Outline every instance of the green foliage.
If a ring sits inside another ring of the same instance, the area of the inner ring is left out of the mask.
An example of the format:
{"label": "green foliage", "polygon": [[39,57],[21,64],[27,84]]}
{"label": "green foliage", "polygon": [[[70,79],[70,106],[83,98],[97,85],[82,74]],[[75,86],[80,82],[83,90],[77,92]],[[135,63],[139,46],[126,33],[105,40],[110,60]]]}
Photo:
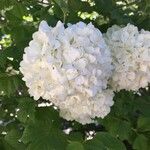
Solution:
{"label": "green foliage", "polygon": [[96,133],[98,134],[94,137],[94,139],[86,143],[85,146],[87,150],[97,150],[101,149],[101,150],[105,149],[116,150],[124,150],[126,149],[123,143],[117,139],[113,137],[110,135],[108,134],[110,133],[101,132],[100,133]]}
{"label": "green foliage", "polygon": [[78,142],[70,142],[67,147],[66,149],[69,150],[76,150],[76,149],[80,150],[84,150],[84,148],[82,144]]}
{"label": "green foliage", "polygon": [[18,103],[18,108],[19,112],[18,110],[17,115],[18,117],[16,118],[18,118],[20,122],[26,123],[28,119],[34,120],[35,114],[34,115],[35,111],[35,102],[31,100],[33,99],[30,98],[22,98],[18,100],[19,104]]}
{"label": "green foliage", "polygon": [[16,75],[12,75],[10,76],[4,73],[1,73],[0,76],[0,91],[2,91],[2,94],[7,94],[5,95],[9,96],[13,94],[18,90],[19,86],[19,80],[20,80],[18,76]]}
{"label": "green foliage", "polygon": [[21,133],[18,133],[20,132],[14,129],[13,129],[9,132],[8,133],[5,137],[4,140],[5,138],[6,144],[7,142],[9,146],[10,145],[13,149],[17,150],[21,150],[19,149],[24,150],[25,149],[25,145],[20,141],[19,141],[21,137]]}
{"label": "green foliage", "polygon": [[103,120],[99,122],[103,125],[104,125],[106,130],[109,131],[109,132],[112,136],[120,138],[122,140],[129,140],[130,136],[132,132],[131,126],[130,122],[129,122],[125,120],[113,117],[109,116],[111,117],[107,117]]}
{"label": "green foliage", "polygon": [[[0,150],[22,150],[26,149],[33,150],[96,150],[133,150],[150,150],[150,90],[140,90],[141,96],[134,94],[131,92],[122,91],[116,94],[114,99],[115,103],[109,115],[103,119],[97,118],[97,124],[92,124],[83,126],[75,122],[69,122],[59,117],[58,109],[57,111],[52,106],[44,108],[38,106],[43,100],[41,99],[36,102],[29,95],[27,90],[28,90],[23,81],[21,80],[22,76],[18,73],[19,69],[19,65],[22,58],[24,49],[32,38],[32,34],[37,30],[38,25],[41,20],[46,20],[53,27],[59,19],[65,23],[75,23],[79,21],[83,21],[87,23],[91,22],[104,33],[112,24],[125,25],[131,23],[143,29],[150,30],[150,0],[89,0],[50,0],[46,1],[38,0],[0,0],[0,80]],[[70,133],[66,134],[64,130],[71,129]],[[90,131],[93,131],[93,134],[89,136]],[[94,17],[91,15],[94,13]],[[90,137],[90,140],[86,140]]]}
{"label": "green foliage", "polygon": [[148,139],[143,135],[141,134],[142,135],[138,135],[135,140],[133,146],[134,149],[140,150],[144,149],[142,150],[149,150],[149,145],[150,147]]}
{"label": "green foliage", "polygon": [[137,125],[139,131],[140,130],[142,132],[146,132],[150,131],[150,117],[139,117]]}

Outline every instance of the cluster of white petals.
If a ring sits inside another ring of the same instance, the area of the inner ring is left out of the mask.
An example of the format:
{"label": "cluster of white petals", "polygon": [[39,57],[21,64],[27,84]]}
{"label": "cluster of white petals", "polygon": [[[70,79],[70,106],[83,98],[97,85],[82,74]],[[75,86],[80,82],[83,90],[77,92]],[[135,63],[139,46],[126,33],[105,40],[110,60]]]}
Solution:
{"label": "cluster of white petals", "polygon": [[143,88],[147,87],[150,82],[150,32],[142,30],[139,32],[137,27],[133,26],[135,25],[128,24],[127,26],[122,28],[118,26],[115,25],[108,29],[107,32],[104,36],[106,40],[106,42],[111,50],[113,63],[114,67],[113,75],[112,76],[110,82],[111,85],[114,90],[118,91],[122,89],[137,91],[139,88]]}
{"label": "cluster of white petals", "polygon": [[39,30],[33,34],[33,40],[29,43],[29,47],[25,48],[25,53],[23,56],[23,60],[20,64],[20,69],[24,76],[23,79],[26,83],[29,90],[30,95],[34,97],[35,100],[37,100],[41,97],[52,102],[58,107],[60,111],[60,115],[64,118],[68,120],[75,120],[83,124],[91,123],[95,117],[99,117],[103,118],[110,112],[110,108],[113,104],[113,94],[112,90],[108,90],[107,87],[108,79],[110,78],[112,70],[111,61],[110,51],[106,45],[104,40],[100,31],[94,27],[91,23],[87,25],[82,22],[72,25],[71,24],[65,29],[63,23],[59,22],[57,24],[54,28],[48,26],[48,24],[44,21],[42,21],[39,26]]}

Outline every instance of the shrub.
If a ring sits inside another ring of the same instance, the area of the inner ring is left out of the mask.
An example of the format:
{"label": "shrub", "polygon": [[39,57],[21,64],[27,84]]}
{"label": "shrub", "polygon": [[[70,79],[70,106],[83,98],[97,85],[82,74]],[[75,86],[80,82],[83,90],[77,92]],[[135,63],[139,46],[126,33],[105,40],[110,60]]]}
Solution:
{"label": "shrub", "polygon": [[[59,20],[63,22],[66,29],[68,23],[74,24],[80,21],[87,23],[91,23],[103,33],[106,33],[107,29],[113,25],[125,26],[129,23],[138,27],[138,29],[150,30],[150,4],[149,0],[95,0],[1,0],[0,5],[0,128],[0,150],[22,150],[26,149],[37,150],[61,150],[65,149],[70,150],[103,150],[107,149],[114,150],[133,150],[150,150],[150,88],[140,89],[136,92],[123,90],[116,92],[114,98],[113,97],[114,104],[111,108],[111,112],[103,119],[98,116],[93,123],[83,125],[71,119],[73,121],[67,121],[59,116],[59,109],[50,102],[45,99],[38,97],[36,102],[29,94],[27,86],[23,80],[22,81],[23,76],[19,70],[20,64],[23,58],[24,50],[32,39],[32,34],[38,30],[39,24],[42,20],[46,20],[50,26],[54,27]],[[30,66],[27,68],[30,73],[31,69]]]}

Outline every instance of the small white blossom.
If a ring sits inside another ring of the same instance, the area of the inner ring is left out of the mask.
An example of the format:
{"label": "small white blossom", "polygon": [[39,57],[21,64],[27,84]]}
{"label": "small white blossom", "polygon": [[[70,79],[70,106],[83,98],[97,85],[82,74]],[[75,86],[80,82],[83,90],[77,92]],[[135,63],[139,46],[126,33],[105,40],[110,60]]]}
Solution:
{"label": "small white blossom", "polygon": [[104,36],[105,36],[106,42],[111,50],[112,55],[113,59],[114,70],[113,73],[110,83],[113,88],[113,89],[118,91],[122,89],[137,91],[139,88],[143,88],[147,87],[149,82],[150,82],[150,32],[142,30],[139,32],[137,27],[133,26],[135,25],[128,24],[127,26],[122,28],[116,25],[109,28],[107,32]]}
{"label": "small white blossom", "polygon": [[37,100],[41,97],[52,102],[58,107],[60,111],[60,115],[64,118],[68,120],[75,120],[83,124],[91,123],[95,117],[99,117],[103,118],[110,112],[110,108],[113,104],[113,93],[111,90],[107,90],[107,83],[112,71],[110,52],[103,39],[101,32],[92,25],[91,23],[87,25],[82,22],[73,25],[69,25],[66,29],[60,21],[54,28],[48,26],[46,22],[42,21],[39,27],[39,31],[33,34],[33,40],[29,43],[29,47],[25,48],[25,53],[23,57],[23,60],[20,64],[20,69],[24,76],[23,79],[26,83],[29,90],[30,95],[34,97],[35,100]]}

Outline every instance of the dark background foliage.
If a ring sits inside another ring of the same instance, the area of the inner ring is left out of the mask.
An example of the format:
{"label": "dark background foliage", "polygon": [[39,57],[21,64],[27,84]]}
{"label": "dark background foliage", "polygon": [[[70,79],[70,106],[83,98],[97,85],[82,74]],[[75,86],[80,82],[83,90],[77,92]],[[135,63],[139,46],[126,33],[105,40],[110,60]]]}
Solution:
{"label": "dark background foliage", "polygon": [[[9,67],[19,71],[19,64],[22,59],[24,47],[26,47],[32,38],[32,34],[37,30],[39,22],[42,20],[46,20],[50,26],[54,26],[59,19],[66,24],[69,23],[75,23],[79,21],[83,21],[87,23],[91,22],[104,33],[108,28],[114,24],[121,25],[126,25],[127,23],[131,23],[135,25],[140,29],[150,30],[150,0],[70,0],[0,0],[0,150],[66,150],[137,150],[150,150],[150,90],[140,89],[141,95],[135,94],[131,92],[122,91],[116,94],[114,99],[115,103],[109,115],[104,120],[97,118],[97,124],[82,125],[76,122],[68,122],[59,117],[58,110],[54,110],[53,106],[43,108],[37,106],[42,104],[44,102],[46,106],[49,103],[41,99],[36,102],[29,96],[24,82],[21,80],[22,76],[21,74],[14,74]],[[68,130],[70,133],[66,134]]]}

